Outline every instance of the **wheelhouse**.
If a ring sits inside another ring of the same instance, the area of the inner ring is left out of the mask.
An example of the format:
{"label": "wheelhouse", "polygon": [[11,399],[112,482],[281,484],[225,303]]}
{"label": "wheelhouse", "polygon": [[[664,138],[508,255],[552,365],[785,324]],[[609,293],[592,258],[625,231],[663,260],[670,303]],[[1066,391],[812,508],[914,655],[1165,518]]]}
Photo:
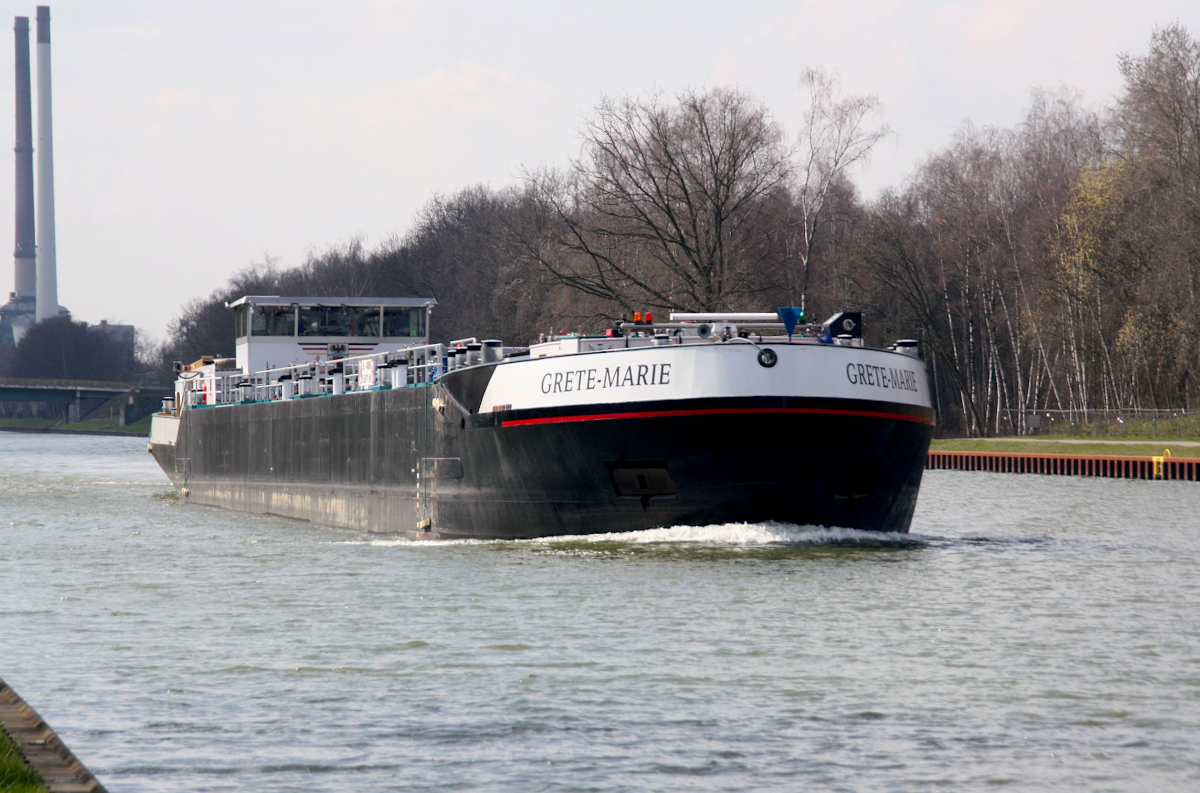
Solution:
{"label": "wheelhouse", "polygon": [[245,374],[275,367],[332,360],[344,357],[387,352],[428,343],[430,314],[436,301],[430,298],[401,298],[246,296],[226,305],[234,312],[236,343],[236,366]]}

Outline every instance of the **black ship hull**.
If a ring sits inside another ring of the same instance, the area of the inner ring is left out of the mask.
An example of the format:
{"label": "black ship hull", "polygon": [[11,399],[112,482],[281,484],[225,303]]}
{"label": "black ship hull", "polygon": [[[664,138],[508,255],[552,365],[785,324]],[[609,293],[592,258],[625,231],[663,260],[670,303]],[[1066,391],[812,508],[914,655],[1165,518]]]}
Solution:
{"label": "black ship hull", "polygon": [[152,443],[150,449],[188,502],[295,518],[371,532],[406,533],[424,537],[510,539],[628,531],[677,525],[772,521],[906,533],[911,521],[933,428],[933,412],[927,407],[872,400],[786,397],[709,398],[482,412],[470,404],[470,384],[451,373],[438,385],[191,409],[181,413],[173,443]]}

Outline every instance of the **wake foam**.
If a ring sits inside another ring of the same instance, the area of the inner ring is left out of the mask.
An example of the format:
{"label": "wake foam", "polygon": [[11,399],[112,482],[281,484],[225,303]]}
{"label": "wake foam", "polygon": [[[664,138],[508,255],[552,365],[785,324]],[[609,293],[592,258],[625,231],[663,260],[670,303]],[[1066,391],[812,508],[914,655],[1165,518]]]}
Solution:
{"label": "wake foam", "polygon": [[582,535],[568,535],[542,538],[526,541],[533,543],[624,543],[631,544],[676,543],[747,546],[769,545],[826,544],[911,544],[921,539],[910,534],[875,532],[843,528],[770,522],[759,523],[731,523],[700,526],[678,526],[637,531]]}
{"label": "wake foam", "polygon": [[867,531],[844,528],[771,522],[758,523],[732,523],[697,526],[684,525],[635,531],[580,535],[560,535],[524,540],[413,540],[402,537],[348,539],[333,544],[424,547],[499,544],[559,545],[608,544],[642,545],[661,544],[748,547],[779,545],[826,545],[907,546],[924,544],[929,538],[913,534]]}

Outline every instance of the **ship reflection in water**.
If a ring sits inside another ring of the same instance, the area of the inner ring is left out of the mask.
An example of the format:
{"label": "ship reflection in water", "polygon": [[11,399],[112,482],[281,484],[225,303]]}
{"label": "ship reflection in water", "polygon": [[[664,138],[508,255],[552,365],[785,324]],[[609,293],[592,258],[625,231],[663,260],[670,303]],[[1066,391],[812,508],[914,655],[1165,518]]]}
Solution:
{"label": "ship reflection in water", "polygon": [[1200,758],[1200,709],[1196,709],[1200,548],[1194,531],[1200,491],[1196,484],[928,471],[910,535],[789,526],[736,524],[522,541],[411,542],[205,507],[183,507],[139,439],[0,435],[0,640],[3,677],[29,700],[109,789],[122,791],[459,789],[464,790],[729,790],[852,789],[858,791],[1009,785],[1018,790],[1195,788]]}

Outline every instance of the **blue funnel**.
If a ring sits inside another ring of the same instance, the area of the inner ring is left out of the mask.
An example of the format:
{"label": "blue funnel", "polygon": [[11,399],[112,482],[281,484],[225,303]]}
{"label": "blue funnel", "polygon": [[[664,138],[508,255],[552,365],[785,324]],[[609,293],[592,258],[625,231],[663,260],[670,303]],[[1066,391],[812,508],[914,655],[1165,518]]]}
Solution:
{"label": "blue funnel", "polygon": [[797,308],[793,307],[779,307],[777,312],[785,327],[790,343],[797,323],[805,317],[804,312]]}

